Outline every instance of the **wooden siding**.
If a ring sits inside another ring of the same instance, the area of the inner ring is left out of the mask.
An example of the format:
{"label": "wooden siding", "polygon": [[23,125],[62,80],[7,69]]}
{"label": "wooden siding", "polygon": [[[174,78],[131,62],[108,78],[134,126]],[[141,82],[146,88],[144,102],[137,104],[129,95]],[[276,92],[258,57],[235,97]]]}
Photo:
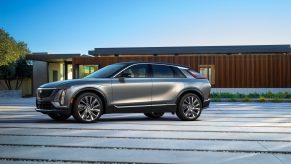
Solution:
{"label": "wooden siding", "polygon": [[132,61],[159,62],[175,63],[189,66],[198,71],[199,65],[215,65],[215,85],[212,87],[223,88],[291,88],[291,54],[244,54],[242,55],[196,55],[162,56],[121,56],[87,57],[77,57],[73,58],[73,67],[74,67],[80,64],[97,64],[101,67],[117,62]]}

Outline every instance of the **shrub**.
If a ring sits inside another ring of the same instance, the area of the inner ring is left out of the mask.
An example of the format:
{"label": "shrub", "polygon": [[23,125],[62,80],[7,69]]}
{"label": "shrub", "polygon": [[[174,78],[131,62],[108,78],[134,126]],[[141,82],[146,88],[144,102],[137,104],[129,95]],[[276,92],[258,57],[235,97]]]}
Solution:
{"label": "shrub", "polygon": [[275,102],[282,102],[282,99],[278,98],[280,97],[276,97],[270,101]]}
{"label": "shrub", "polygon": [[230,99],[231,102],[236,102],[237,100],[237,99],[233,97],[233,98]]}
{"label": "shrub", "polygon": [[274,96],[274,94],[273,93],[269,91],[269,92],[261,94],[261,96],[264,96],[266,98],[273,98]]}
{"label": "shrub", "polygon": [[248,97],[251,98],[259,98],[260,96],[260,94],[256,93],[252,93],[248,94]]}
{"label": "shrub", "polygon": [[246,96],[243,98],[243,102],[250,102],[250,98]]}
{"label": "shrub", "polygon": [[266,100],[264,96],[260,96],[259,98],[259,102],[265,102]]}

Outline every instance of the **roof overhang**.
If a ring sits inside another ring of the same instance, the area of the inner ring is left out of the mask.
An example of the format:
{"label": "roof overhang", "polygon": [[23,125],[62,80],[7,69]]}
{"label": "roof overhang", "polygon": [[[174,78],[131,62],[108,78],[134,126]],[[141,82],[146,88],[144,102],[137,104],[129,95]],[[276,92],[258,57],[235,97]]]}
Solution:
{"label": "roof overhang", "polygon": [[57,62],[72,61],[72,58],[75,57],[79,57],[82,55],[80,54],[55,54],[39,53],[32,53],[34,54],[30,54],[26,55],[26,59],[31,60],[41,61],[50,62]]}
{"label": "roof overhang", "polygon": [[290,45],[242,45],[240,46],[199,46],[177,47],[139,47],[117,48],[95,48],[94,50],[88,51],[89,56],[90,55],[98,56],[109,55],[168,55],[191,54],[232,54],[255,53],[287,53],[291,52],[291,50]]}

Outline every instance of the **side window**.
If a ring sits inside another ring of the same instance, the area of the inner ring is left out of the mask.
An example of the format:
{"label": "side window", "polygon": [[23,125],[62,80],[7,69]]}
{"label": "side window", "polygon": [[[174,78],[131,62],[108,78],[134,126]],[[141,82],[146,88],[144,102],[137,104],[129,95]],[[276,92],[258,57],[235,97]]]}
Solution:
{"label": "side window", "polygon": [[178,68],[174,67],[172,67],[172,68],[174,72],[175,78],[186,78],[186,77]]}
{"label": "side window", "polygon": [[160,65],[152,65],[153,77],[154,78],[174,78],[175,76],[175,74],[173,70],[170,66]]}
{"label": "side window", "polygon": [[146,64],[139,64],[137,65],[131,66],[131,67],[122,72],[119,76],[119,77],[134,78],[147,78],[148,76],[148,65]]}

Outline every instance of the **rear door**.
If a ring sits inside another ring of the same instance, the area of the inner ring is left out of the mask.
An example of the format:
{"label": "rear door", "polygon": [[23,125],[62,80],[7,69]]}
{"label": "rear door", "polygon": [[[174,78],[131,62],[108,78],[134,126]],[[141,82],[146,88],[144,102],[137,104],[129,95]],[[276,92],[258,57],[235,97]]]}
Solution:
{"label": "rear door", "polygon": [[158,105],[174,105],[176,101],[177,96],[183,88],[184,86],[183,79],[185,79],[185,77],[178,68],[171,66],[160,64],[152,64],[151,71],[152,69],[152,79],[153,83],[152,96],[152,104],[153,106]]}

